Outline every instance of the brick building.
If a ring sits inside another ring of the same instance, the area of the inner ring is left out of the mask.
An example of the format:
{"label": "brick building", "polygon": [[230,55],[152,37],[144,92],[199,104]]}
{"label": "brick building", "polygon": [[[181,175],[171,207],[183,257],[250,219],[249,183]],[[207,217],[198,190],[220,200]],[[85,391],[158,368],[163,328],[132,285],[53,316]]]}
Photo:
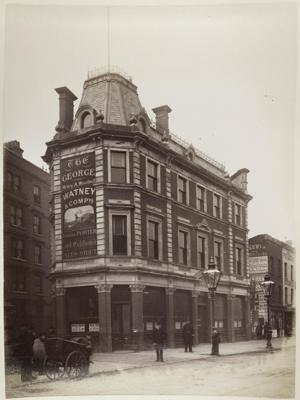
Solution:
{"label": "brick building", "polygon": [[277,331],[281,335],[286,334],[291,332],[293,326],[295,310],[295,273],[294,269],[295,261],[295,256],[293,247],[287,242],[280,241],[266,234],[262,234],[249,239],[249,270],[250,278],[256,282],[255,297],[255,301],[251,311],[253,323],[253,330],[259,321],[263,323],[267,321],[267,305],[260,284],[264,279],[265,273],[269,273],[272,281],[274,282],[272,296],[270,300],[270,320],[272,328]]}
{"label": "brick building", "polygon": [[23,158],[19,142],[13,141],[4,144],[4,254],[4,291],[6,328],[14,331],[23,323],[29,323],[38,331],[44,330],[51,325],[51,309],[50,282],[47,276],[49,272],[49,250],[50,224],[48,220],[49,210],[49,195],[50,185],[49,174],[27,160]]}
{"label": "brick building", "polygon": [[247,169],[241,169],[230,177],[222,166],[171,133],[168,126],[168,117],[171,110],[168,106],[153,108],[157,121],[152,122],[140,102],[136,87],[128,77],[115,73],[92,74],[85,82],[79,107],[73,117],[73,103],[76,97],[67,87],[58,88],[60,116],[56,134],[48,144],[44,159],[49,165],[51,173],[53,240],[52,282],[56,295],[56,325],[59,334],[92,334],[95,345],[106,351],[135,346],[142,349],[150,341],[154,322],[160,320],[166,329],[168,346],[177,346],[181,341],[181,329],[184,322],[190,318],[195,328],[195,343],[209,341],[210,321],[208,294],[202,279],[197,278],[197,273],[207,267],[209,258],[213,255],[223,275],[217,291],[214,326],[218,327],[224,340],[231,341],[249,337],[249,282],[247,268],[248,241],[247,236],[247,204],[251,197],[247,193]]}

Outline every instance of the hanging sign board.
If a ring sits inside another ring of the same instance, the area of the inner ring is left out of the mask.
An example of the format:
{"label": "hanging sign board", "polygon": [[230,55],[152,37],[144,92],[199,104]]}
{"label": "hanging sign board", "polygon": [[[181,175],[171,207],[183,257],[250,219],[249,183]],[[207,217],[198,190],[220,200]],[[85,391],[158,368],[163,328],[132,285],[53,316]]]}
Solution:
{"label": "hanging sign board", "polygon": [[63,235],[63,258],[68,259],[89,257],[97,254],[96,241],[95,195],[96,190],[94,186],[95,178],[95,157],[94,153],[86,153],[86,154],[74,156],[61,160],[60,169],[61,175]]}

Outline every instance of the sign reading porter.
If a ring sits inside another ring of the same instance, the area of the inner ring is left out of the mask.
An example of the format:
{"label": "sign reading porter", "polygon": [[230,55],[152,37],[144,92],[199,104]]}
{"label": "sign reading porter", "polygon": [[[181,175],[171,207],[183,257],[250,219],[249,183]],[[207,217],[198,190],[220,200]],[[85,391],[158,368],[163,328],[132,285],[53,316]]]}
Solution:
{"label": "sign reading porter", "polygon": [[96,190],[93,185],[95,180],[95,158],[94,153],[89,153],[72,157],[61,160],[61,177],[62,199],[63,229],[63,259],[79,258],[92,256],[97,254],[96,241],[95,195]]}

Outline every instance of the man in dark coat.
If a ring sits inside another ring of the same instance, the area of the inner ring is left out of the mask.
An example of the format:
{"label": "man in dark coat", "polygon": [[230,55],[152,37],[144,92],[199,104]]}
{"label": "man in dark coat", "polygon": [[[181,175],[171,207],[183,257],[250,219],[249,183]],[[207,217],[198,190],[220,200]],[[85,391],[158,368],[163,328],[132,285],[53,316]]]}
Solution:
{"label": "man in dark coat", "polygon": [[185,352],[190,351],[188,352],[192,352],[193,338],[194,334],[194,330],[192,325],[190,321],[189,321],[183,325],[183,339],[185,348]]}
{"label": "man in dark coat", "polygon": [[212,337],[212,351],[211,355],[219,355],[219,351],[220,335],[218,331],[217,330],[213,330]]}
{"label": "man in dark coat", "polygon": [[18,356],[21,362],[21,378],[22,382],[27,382],[32,380],[32,366],[33,348],[34,336],[31,330],[27,324],[21,325],[21,332],[18,339]]}
{"label": "man in dark coat", "polygon": [[156,361],[158,361],[163,362],[163,348],[165,343],[166,337],[166,335],[162,327],[161,323],[156,323],[155,327],[153,331],[153,341],[156,352]]}

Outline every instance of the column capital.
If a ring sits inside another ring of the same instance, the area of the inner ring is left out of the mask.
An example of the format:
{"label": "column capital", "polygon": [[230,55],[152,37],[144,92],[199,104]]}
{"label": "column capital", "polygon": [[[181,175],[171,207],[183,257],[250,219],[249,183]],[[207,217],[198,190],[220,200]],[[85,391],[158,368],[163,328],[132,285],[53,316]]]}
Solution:
{"label": "column capital", "polygon": [[227,294],[227,300],[233,300],[236,296],[237,295],[231,294]]}
{"label": "column capital", "polygon": [[54,296],[64,296],[66,291],[67,290],[63,287],[56,287],[55,290],[54,294],[56,295]]}
{"label": "column capital", "polygon": [[196,290],[193,290],[192,292],[192,296],[193,298],[197,298],[200,294],[200,292]]}
{"label": "column capital", "polygon": [[174,295],[174,292],[177,290],[175,288],[171,287],[167,287],[166,290],[166,294],[169,295]]}
{"label": "column capital", "polygon": [[145,285],[139,284],[138,284],[134,283],[136,284],[131,284],[129,285],[131,292],[143,292],[143,291],[145,287]]}
{"label": "column capital", "polygon": [[112,284],[97,284],[99,285],[95,285],[95,287],[98,293],[110,292],[113,286]]}

